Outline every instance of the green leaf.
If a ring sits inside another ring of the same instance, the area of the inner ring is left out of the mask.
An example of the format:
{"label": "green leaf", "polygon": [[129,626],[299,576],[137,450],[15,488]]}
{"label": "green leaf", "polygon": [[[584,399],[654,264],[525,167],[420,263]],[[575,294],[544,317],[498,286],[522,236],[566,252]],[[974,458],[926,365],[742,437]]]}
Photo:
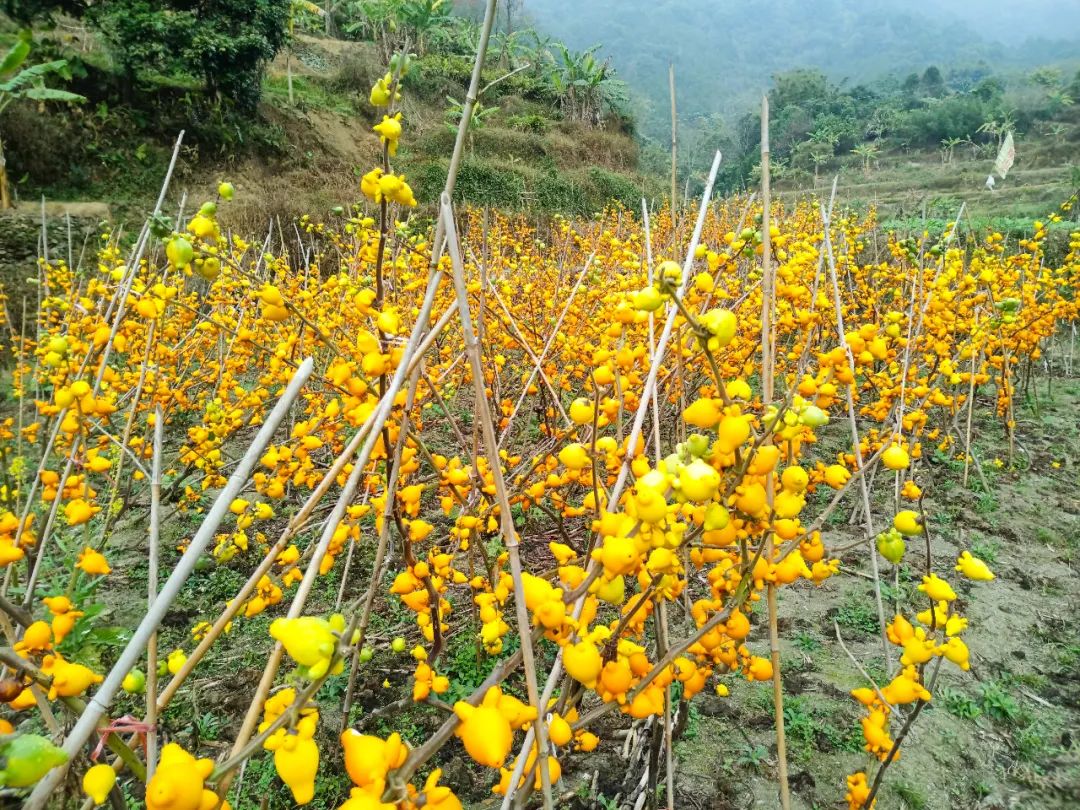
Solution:
{"label": "green leaf", "polygon": [[18,69],[30,53],[30,43],[24,39],[20,39],[8,52],[0,63],[0,77],[5,77]]}
{"label": "green leaf", "polygon": [[67,67],[67,60],[57,60],[52,62],[42,63],[28,67],[22,70],[4,84],[0,84],[0,92],[6,92],[13,93],[26,85],[35,84],[51,74],[62,73]]}
{"label": "green leaf", "polygon": [[95,628],[88,636],[88,641],[94,645],[114,647],[125,646],[133,633],[128,628],[117,626],[109,626],[107,627]]}
{"label": "green leaf", "polygon": [[83,96],[77,94],[62,90],[45,87],[32,87],[21,94],[26,98],[38,101],[52,101],[74,103],[80,103],[86,100]]}

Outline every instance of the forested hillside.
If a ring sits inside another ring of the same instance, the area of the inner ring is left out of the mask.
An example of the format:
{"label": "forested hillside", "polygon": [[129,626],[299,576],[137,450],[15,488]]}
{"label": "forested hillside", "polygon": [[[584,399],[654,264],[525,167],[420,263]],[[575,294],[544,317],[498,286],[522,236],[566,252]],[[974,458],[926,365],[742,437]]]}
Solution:
{"label": "forested hillside", "polygon": [[851,3],[843,0],[750,0],[736,3],[705,0],[598,0],[584,4],[569,0],[529,0],[524,5],[538,26],[578,48],[599,45],[599,54],[607,56],[636,93],[650,133],[662,132],[667,120],[667,66],[674,61],[678,76],[680,111],[685,120],[740,113],[768,86],[771,75],[799,67],[817,67],[833,80],[860,84],[938,64],[958,69],[1000,72],[1011,67],[1027,68],[1061,60],[1075,64],[1080,58],[1076,44],[1080,37],[1080,4],[1045,2],[933,3],[928,0]]}

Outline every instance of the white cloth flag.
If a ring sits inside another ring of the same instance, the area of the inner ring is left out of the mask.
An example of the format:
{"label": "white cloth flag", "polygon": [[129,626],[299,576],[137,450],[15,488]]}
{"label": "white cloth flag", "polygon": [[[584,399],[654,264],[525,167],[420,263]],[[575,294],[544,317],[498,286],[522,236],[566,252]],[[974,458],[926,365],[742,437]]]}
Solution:
{"label": "white cloth flag", "polygon": [[994,170],[1001,179],[1005,179],[1008,172],[1013,165],[1015,158],[1015,148],[1013,134],[1010,130],[1004,139],[994,164]]}

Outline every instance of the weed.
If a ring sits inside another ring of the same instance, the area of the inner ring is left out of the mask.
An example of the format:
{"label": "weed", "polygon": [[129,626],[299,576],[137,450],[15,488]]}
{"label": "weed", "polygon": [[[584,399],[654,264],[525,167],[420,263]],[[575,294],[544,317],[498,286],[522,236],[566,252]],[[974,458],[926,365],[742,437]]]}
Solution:
{"label": "weed", "polygon": [[686,705],[687,715],[687,721],[681,737],[686,740],[693,740],[697,738],[700,732],[700,712],[696,704],[690,703]]}
{"label": "weed", "polygon": [[998,553],[1000,546],[998,542],[991,539],[980,537],[972,541],[970,552],[971,550],[972,555],[990,564],[996,563]]}
{"label": "weed", "polygon": [[983,711],[994,720],[1000,722],[1014,722],[1020,714],[1021,710],[1016,700],[1005,692],[999,683],[989,683],[981,685],[981,706]]}
{"label": "weed", "polygon": [[740,754],[736,758],[734,763],[738,766],[743,766],[757,769],[763,761],[767,760],[768,752],[765,746],[760,745],[754,746],[747,744]]}
{"label": "weed", "polygon": [[1042,527],[1036,527],[1035,532],[1035,538],[1038,543],[1048,546],[1055,547],[1060,546],[1062,542],[1060,535],[1056,532],[1050,529]]}
{"label": "weed", "polygon": [[801,631],[795,636],[794,643],[800,650],[806,653],[813,653],[821,649],[822,643],[819,638],[805,631]]}
{"label": "weed", "polygon": [[815,722],[807,700],[800,697],[790,697],[785,700],[783,709],[785,730],[789,739],[808,745],[813,742],[815,735]]}
{"label": "weed", "polygon": [[1036,771],[1041,773],[1044,766],[1050,758],[1061,750],[1059,745],[1052,742],[1052,738],[1060,732],[1059,724],[1045,717],[1040,717],[1030,721],[1012,733],[1012,742],[1018,758],[1023,761],[1029,763]]}
{"label": "weed", "polygon": [[201,715],[196,715],[194,719],[193,730],[193,734],[198,741],[215,741],[219,738],[224,725],[221,719],[211,712],[207,712]]}
{"label": "weed", "polygon": [[901,799],[903,806],[912,810],[925,810],[928,806],[928,801],[925,795],[918,787],[907,781],[898,781],[892,785],[892,791]]}
{"label": "weed", "polygon": [[865,636],[873,635],[879,628],[878,617],[869,594],[851,591],[845,597],[843,602],[837,611],[835,619],[840,626]]}
{"label": "weed", "polygon": [[979,716],[982,712],[979,702],[971,698],[963,692],[945,687],[941,687],[936,696],[942,703],[949,713],[961,719],[972,719]]}

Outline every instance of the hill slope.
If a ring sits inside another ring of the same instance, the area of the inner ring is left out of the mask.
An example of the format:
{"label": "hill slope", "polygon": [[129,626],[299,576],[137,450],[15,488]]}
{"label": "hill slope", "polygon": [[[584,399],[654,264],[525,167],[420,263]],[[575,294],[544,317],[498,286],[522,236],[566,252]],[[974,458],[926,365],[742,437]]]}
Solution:
{"label": "hill slope", "polygon": [[[350,204],[359,198],[358,177],[376,163],[381,146],[370,126],[378,119],[366,99],[373,81],[386,70],[372,43],[298,35],[291,58],[282,52],[267,70],[258,119],[241,123],[222,119],[183,84],[160,79],[139,89],[137,98],[122,98],[91,41],[87,43],[86,74],[71,87],[89,100],[76,109],[48,108],[44,116],[32,105],[13,105],[2,121],[10,173],[20,181],[15,192],[23,199],[90,199],[106,201],[120,218],[139,217],[155,196],[179,129],[186,131],[174,186],[194,190],[228,176],[236,182],[239,198],[230,215],[257,230],[275,215],[284,221],[304,213],[324,216],[333,206]],[[654,185],[638,171],[638,145],[617,119],[598,129],[560,120],[549,102],[532,97],[529,82],[512,79],[499,84],[485,97],[490,111],[471,136],[458,184],[458,198],[480,205],[589,215],[614,198],[633,204]],[[408,175],[422,206],[433,202],[442,185],[454,138],[447,116],[451,98],[463,99],[471,65],[469,59],[438,55],[418,60],[408,78],[403,120],[410,133],[394,163]],[[484,72],[485,84],[505,73],[495,64]],[[292,72],[293,100],[289,101],[288,72]]]}

